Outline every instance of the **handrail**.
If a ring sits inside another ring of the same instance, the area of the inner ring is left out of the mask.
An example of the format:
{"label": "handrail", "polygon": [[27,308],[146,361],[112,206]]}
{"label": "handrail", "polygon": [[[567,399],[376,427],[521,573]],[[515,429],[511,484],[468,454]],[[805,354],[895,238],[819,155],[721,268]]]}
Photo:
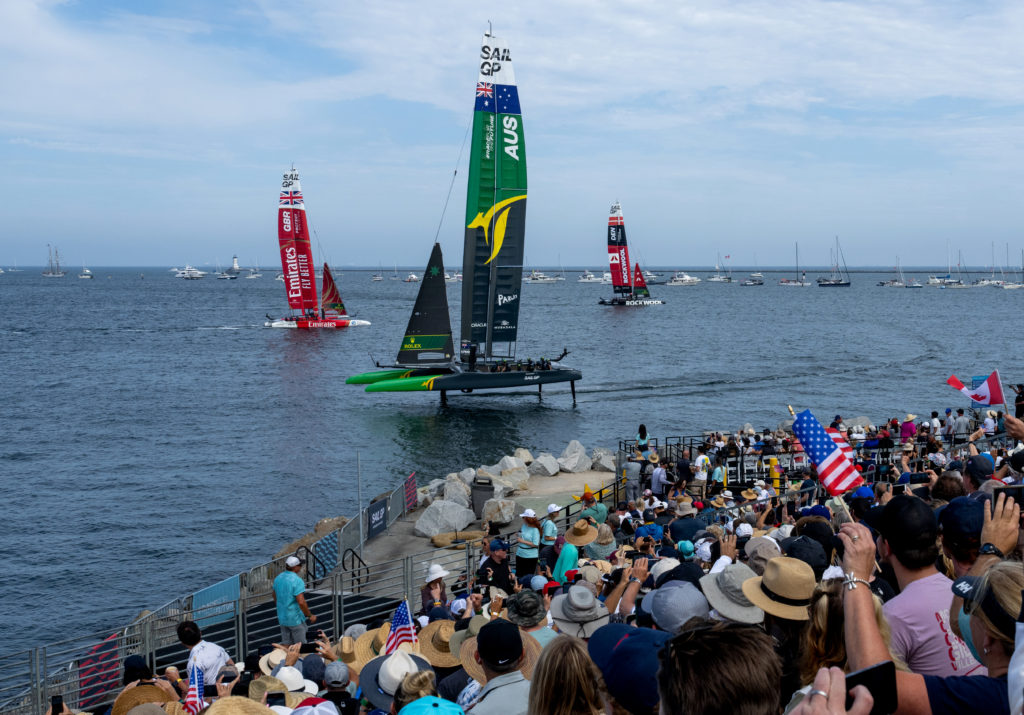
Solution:
{"label": "handrail", "polygon": [[[312,549],[305,545],[301,545],[295,550],[294,555],[301,560],[305,561],[306,573],[312,576],[312,581],[315,583],[326,578],[330,573],[332,569],[321,559],[316,555]],[[303,553],[306,558],[303,559]],[[310,568],[311,564],[313,568]]]}
{"label": "handrail", "polygon": [[[361,587],[368,579],[369,568],[367,563],[363,560],[358,552],[352,548],[347,548],[343,554],[340,563],[342,572],[349,572],[352,576],[352,583],[357,588]],[[358,562],[359,566],[357,568],[355,562]]]}

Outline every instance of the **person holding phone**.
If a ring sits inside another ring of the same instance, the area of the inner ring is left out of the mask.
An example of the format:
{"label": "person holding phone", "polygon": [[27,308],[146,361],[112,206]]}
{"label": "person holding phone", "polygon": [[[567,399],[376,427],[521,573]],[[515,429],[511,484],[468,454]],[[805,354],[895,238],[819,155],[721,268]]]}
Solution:
{"label": "person holding phone", "polygon": [[[1015,619],[1020,610],[1024,575],[1018,563],[979,559],[968,576],[953,583],[953,592],[963,596],[965,603],[961,631],[965,633],[968,645],[988,671],[988,675],[958,675],[942,677],[906,672],[896,672],[896,684],[900,714],[951,713],[972,712],[1009,713],[1008,672],[1015,641]],[[876,621],[873,599],[867,584],[874,570],[875,547],[868,528],[859,524],[842,524],[839,537],[844,543],[843,569],[846,574],[844,581],[845,634],[848,659],[851,668],[862,669],[891,659]],[[1011,504],[1008,509],[1000,498],[993,517],[986,511],[983,537],[1018,529],[1020,508]]]}

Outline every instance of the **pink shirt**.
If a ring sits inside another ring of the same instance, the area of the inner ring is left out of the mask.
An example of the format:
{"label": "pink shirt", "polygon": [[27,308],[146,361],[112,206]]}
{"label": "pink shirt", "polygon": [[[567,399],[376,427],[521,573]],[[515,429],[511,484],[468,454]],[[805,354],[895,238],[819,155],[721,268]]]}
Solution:
{"label": "pink shirt", "polygon": [[913,439],[916,434],[917,430],[915,423],[912,420],[901,423],[900,432],[901,443],[906,442]]}
{"label": "pink shirt", "polygon": [[979,675],[986,672],[971,654],[966,644],[949,629],[949,609],[953,598],[950,579],[938,572],[932,575],[912,582],[898,595],[882,606],[892,634],[891,651],[904,661],[912,672],[923,675],[948,676],[961,675]]}

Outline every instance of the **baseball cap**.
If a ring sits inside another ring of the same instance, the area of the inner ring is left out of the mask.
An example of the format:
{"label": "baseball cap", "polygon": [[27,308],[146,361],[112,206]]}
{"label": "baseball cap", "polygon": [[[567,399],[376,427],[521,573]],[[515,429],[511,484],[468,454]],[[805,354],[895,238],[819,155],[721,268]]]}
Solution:
{"label": "baseball cap", "polygon": [[490,543],[489,547],[491,552],[502,550],[507,551],[509,547],[507,543],[504,542],[500,539],[493,539]]}
{"label": "baseball cap", "polygon": [[695,548],[693,543],[687,539],[676,543],[676,548],[680,555],[685,559],[691,558],[694,554]]}
{"label": "baseball cap", "polygon": [[874,499],[874,494],[872,488],[866,485],[864,485],[855,490],[852,495],[852,498],[869,498]]}
{"label": "baseball cap", "polygon": [[645,509],[643,512],[643,519],[645,522],[654,521],[657,515],[653,509]]}
{"label": "baseball cap", "polygon": [[617,503],[616,508],[619,511],[624,511],[628,509],[628,503],[625,501],[621,501]]}
{"label": "baseball cap", "polygon": [[965,467],[965,471],[976,479],[980,483],[984,482],[992,476],[995,470],[994,466],[994,462],[991,456],[987,454],[978,454],[970,457],[967,461]]}
{"label": "baseball cap", "polygon": [[557,512],[561,509],[557,504],[552,503],[547,506],[547,513],[550,514]]}
{"label": "baseball cap", "polygon": [[820,581],[823,574],[828,565],[826,554],[820,543],[804,534],[791,540],[785,547],[784,555],[802,561],[810,566],[814,572],[816,581]]}
{"label": "baseball cap", "polygon": [[520,514],[520,518],[526,517],[531,518],[536,518],[536,513],[532,508],[527,508]]}
{"label": "baseball cap", "polygon": [[[994,590],[990,584],[979,604],[982,612],[986,615],[995,627],[1008,638],[1015,634],[1015,617],[1007,613],[997,599]],[[954,581],[951,587],[954,595],[961,597],[965,603],[965,611],[967,603],[977,603],[980,595],[978,587],[982,581],[981,577],[966,575]]]}
{"label": "baseball cap", "polygon": [[597,629],[587,642],[588,654],[601,672],[609,692],[617,703],[632,713],[652,713],[659,703],[657,675],[660,665],[658,653],[673,634],[667,632],[621,624],[609,624]]}
{"label": "baseball cap", "polygon": [[951,546],[965,546],[978,545],[984,520],[985,501],[963,497],[957,497],[952,500],[942,509],[938,523],[944,542]]}
{"label": "baseball cap", "polygon": [[325,669],[324,680],[328,687],[344,687],[350,682],[350,676],[348,668],[346,664],[340,661],[335,661],[328,664]]}
{"label": "baseball cap", "polygon": [[817,504],[810,507],[808,515],[811,516],[819,516],[831,520],[831,514],[827,507],[821,504]]}
{"label": "baseball cap", "polygon": [[509,665],[519,659],[523,653],[523,643],[518,626],[505,619],[495,619],[483,626],[477,636],[477,649],[480,654],[480,658],[489,664],[504,667]]}
{"label": "baseball cap", "polygon": [[288,557],[285,562],[287,567],[292,568],[300,565],[301,562],[300,559],[293,555]]}
{"label": "baseball cap", "polygon": [[538,575],[532,576],[529,584],[529,588],[534,591],[541,592],[545,586],[548,582],[544,576]]}

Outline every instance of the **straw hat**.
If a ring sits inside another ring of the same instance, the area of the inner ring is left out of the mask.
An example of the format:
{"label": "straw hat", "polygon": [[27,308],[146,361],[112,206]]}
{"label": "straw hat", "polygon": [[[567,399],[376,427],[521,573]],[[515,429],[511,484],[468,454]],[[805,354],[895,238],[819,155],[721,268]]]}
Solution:
{"label": "straw hat", "polygon": [[988,410],[986,413],[987,416],[994,419],[996,418],[998,413],[994,410]]}
{"label": "straw hat", "polygon": [[780,618],[797,621],[809,620],[809,607],[816,583],[814,572],[808,564],[795,558],[780,556],[767,561],[763,576],[750,578],[743,582],[742,591],[749,601],[764,611]]}
{"label": "straw hat", "polygon": [[262,701],[264,694],[270,692],[280,692],[285,693],[285,697],[286,705],[291,708],[297,707],[300,702],[306,697],[306,693],[295,693],[289,692],[286,686],[282,681],[275,677],[269,676],[265,676],[252,680],[249,685],[248,695],[250,699],[258,702]]}
{"label": "straw hat", "polygon": [[[466,672],[473,680],[482,685],[486,683],[486,677],[481,664],[477,663],[474,656],[477,648],[476,643],[476,636],[474,635],[463,642],[459,651],[459,659]],[[527,680],[531,679],[535,667],[543,648],[536,639],[520,630],[520,634],[523,645],[524,653],[522,664],[519,669]]]}
{"label": "straw hat", "polygon": [[725,508],[725,502],[723,498],[719,495],[709,501],[711,505],[716,508]]}
{"label": "straw hat", "polygon": [[475,615],[470,620],[467,628],[462,630],[456,631],[450,637],[449,648],[454,653],[459,653],[461,646],[468,638],[475,637],[479,631],[481,627],[489,622],[489,618],[485,615]]}
{"label": "straw hat", "polygon": [[569,543],[578,546],[583,546],[592,542],[596,539],[597,533],[597,529],[586,521],[582,519],[575,522],[571,529],[568,529],[565,534],[565,540]]}
{"label": "straw hat", "polygon": [[158,686],[150,684],[142,684],[123,691],[117,697],[112,706],[111,711],[112,715],[126,715],[128,711],[137,706],[148,703],[162,704],[176,700],[173,696]]}
{"label": "straw hat", "polygon": [[912,413],[907,413],[903,421],[906,422],[910,422],[916,419],[917,415]]}
{"label": "straw hat", "polygon": [[675,501],[678,503],[693,503],[693,497],[688,494],[684,494],[679,496],[675,497]]}
{"label": "straw hat", "polygon": [[420,644],[420,653],[432,666],[440,668],[448,668],[457,666],[460,662],[457,653],[453,653],[450,648],[450,642],[455,630],[455,622],[448,620],[438,620],[430,623],[420,631],[418,637]]}
{"label": "straw hat", "polygon": [[237,696],[227,696],[229,697],[218,698],[209,708],[206,712],[212,715],[267,715],[268,707],[248,698]]}
{"label": "straw hat", "polygon": [[286,652],[278,648],[274,648],[273,650],[263,656],[259,660],[259,668],[264,675],[271,675],[274,668],[282,662],[286,656]]}
{"label": "straw hat", "polygon": [[659,455],[655,452],[651,452],[648,458],[648,461],[653,464],[656,464],[660,462]]}
{"label": "straw hat", "polygon": [[741,491],[741,496],[746,500],[756,500],[758,496],[757,492],[751,489],[745,489]]}
{"label": "straw hat", "polygon": [[[355,643],[355,666],[358,673],[367,663],[383,653],[390,630],[390,623],[386,622],[376,630],[369,630],[357,639]],[[411,653],[419,653],[418,644],[405,642],[399,645],[399,649]]]}
{"label": "straw hat", "polygon": [[334,646],[334,650],[340,661],[348,667],[350,671],[358,674],[360,665],[356,657],[355,646],[356,642],[355,639],[349,636],[343,636],[341,640]]}

